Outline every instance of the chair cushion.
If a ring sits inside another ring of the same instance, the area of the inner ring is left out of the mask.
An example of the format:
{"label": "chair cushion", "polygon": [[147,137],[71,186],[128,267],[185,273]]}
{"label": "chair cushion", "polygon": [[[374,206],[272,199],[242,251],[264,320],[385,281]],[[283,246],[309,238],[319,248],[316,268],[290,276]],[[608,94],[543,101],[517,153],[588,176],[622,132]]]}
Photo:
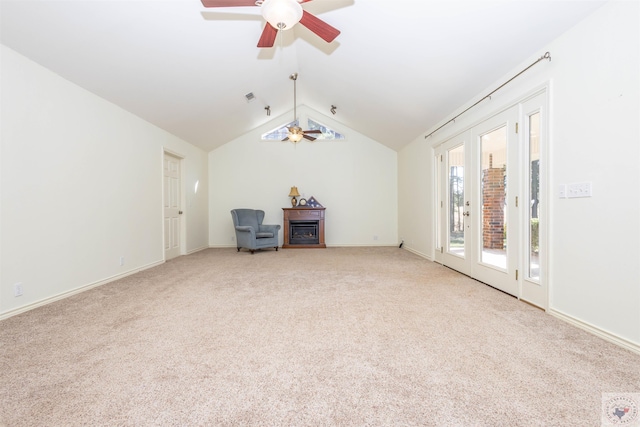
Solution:
{"label": "chair cushion", "polygon": [[271,232],[256,232],[256,238],[270,238],[274,237],[274,234]]}
{"label": "chair cushion", "polygon": [[235,209],[238,219],[238,225],[247,226],[252,226],[256,232],[259,228],[259,224],[257,218],[256,211],[252,209]]}

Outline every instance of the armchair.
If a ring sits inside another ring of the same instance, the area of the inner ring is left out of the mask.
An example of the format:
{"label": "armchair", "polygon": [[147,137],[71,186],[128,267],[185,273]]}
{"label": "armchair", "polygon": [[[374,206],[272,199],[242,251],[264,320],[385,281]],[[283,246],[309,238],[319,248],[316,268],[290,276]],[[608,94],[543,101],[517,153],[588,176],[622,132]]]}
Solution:
{"label": "armchair", "polygon": [[248,248],[253,255],[255,250],[265,248],[274,248],[278,250],[279,243],[278,232],[282,226],[278,225],[270,225],[262,224],[265,214],[264,210],[244,209],[232,209],[231,213],[235,229],[238,253],[241,248]]}

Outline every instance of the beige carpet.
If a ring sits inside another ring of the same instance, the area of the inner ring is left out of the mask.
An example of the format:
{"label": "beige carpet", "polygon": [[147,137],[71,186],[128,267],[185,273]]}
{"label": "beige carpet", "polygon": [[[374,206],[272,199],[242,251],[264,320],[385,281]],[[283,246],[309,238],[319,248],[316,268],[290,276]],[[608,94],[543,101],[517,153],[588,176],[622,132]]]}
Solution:
{"label": "beige carpet", "polygon": [[344,426],[411,425],[454,426],[600,426],[602,392],[640,392],[640,357],[573,327],[507,295],[399,248],[328,248],[236,253],[235,249],[206,250],[0,322],[0,423],[9,426],[243,426],[247,425]]}

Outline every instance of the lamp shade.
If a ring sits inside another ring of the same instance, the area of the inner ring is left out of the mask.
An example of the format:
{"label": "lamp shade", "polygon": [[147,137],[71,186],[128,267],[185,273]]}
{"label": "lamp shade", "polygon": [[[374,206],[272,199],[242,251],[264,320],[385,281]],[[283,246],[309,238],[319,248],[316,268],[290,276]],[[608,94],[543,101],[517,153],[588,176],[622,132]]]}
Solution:
{"label": "lamp shade", "polygon": [[289,197],[299,197],[300,195],[296,186],[292,186],[289,195]]}
{"label": "lamp shade", "polygon": [[265,0],[262,4],[261,9],[264,19],[272,26],[277,29],[286,30],[291,28],[300,21],[303,15],[303,10],[301,5],[295,0]]}

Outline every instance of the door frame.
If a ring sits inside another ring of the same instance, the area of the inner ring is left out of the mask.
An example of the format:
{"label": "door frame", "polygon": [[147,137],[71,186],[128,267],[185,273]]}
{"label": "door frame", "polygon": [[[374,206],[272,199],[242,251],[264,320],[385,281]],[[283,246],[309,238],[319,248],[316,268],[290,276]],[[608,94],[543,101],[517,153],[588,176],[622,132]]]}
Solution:
{"label": "door frame", "polygon": [[[549,231],[550,227],[549,218],[549,211],[552,199],[549,176],[550,166],[549,141],[551,121],[550,116],[550,97],[548,87],[538,91],[520,102],[521,137],[524,158],[523,163],[529,160],[527,152],[529,148],[530,141],[528,137],[529,127],[528,118],[537,111],[542,113],[543,120],[540,121],[539,151],[540,162],[539,175],[539,206],[538,211],[539,223],[538,236],[540,277],[539,282],[540,290],[526,289],[529,281],[526,273],[527,255],[523,250],[520,263],[522,266],[521,299],[546,311],[549,309],[550,284],[549,277]],[[523,233],[528,226],[529,212],[524,208],[521,213],[522,217]],[[528,177],[524,178],[521,191],[523,197],[528,194]]]}
{"label": "door frame", "polygon": [[179,159],[180,169],[180,204],[181,210],[185,213],[181,216],[180,225],[180,232],[179,251],[181,256],[186,254],[186,233],[187,229],[186,222],[186,218],[188,214],[185,208],[186,204],[185,171],[185,163],[186,156],[180,153],[167,148],[163,147],[161,151],[160,167],[161,197],[160,209],[161,219],[161,229],[162,237],[161,241],[162,247],[163,260],[166,261],[165,245],[164,218],[164,193],[164,163],[165,155],[167,154]]}
{"label": "door frame", "polygon": [[[443,233],[442,219],[443,213],[440,209],[440,203],[438,186],[442,186],[442,176],[437,176],[444,166],[439,166],[441,147],[456,138],[462,140],[474,128],[486,121],[516,106],[519,106],[518,119],[519,126],[518,139],[520,145],[524,143],[524,128],[523,124],[528,112],[524,107],[527,101],[531,101],[540,96],[542,97],[541,108],[545,113],[541,130],[540,151],[541,166],[539,171],[540,185],[540,206],[539,211],[540,223],[539,236],[540,258],[540,284],[543,289],[542,297],[543,303],[537,304],[520,297],[523,293],[524,271],[524,263],[523,246],[528,239],[524,239],[528,232],[528,225],[524,218],[524,213],[520,214],[520,226],[518,232],[521,237],[519,245],[518,266],[519,273],[518,282],[518,294],[517,298],[532,304],[546,311],[549,309],[549,299],[552,291],[550,287],[550,276],[548,260],[550,255],[549,240],[550,226],[548,222],[552,199],[549,186],[550,178],[550,129],[552,125],[551,110],[551,85],[548,81],[504,103],[461,128],[442,138],[434,141],[431,145],[432,170],[434,186],[433,221],[434,230],[432,259],[444,265],[441,246],[446,237]],[[528,194],[525,190],[525,186],[529,179],[525,176],[518,188],[519,194]],[[528,157],[521,153],[518,166],[522,166]]]}

